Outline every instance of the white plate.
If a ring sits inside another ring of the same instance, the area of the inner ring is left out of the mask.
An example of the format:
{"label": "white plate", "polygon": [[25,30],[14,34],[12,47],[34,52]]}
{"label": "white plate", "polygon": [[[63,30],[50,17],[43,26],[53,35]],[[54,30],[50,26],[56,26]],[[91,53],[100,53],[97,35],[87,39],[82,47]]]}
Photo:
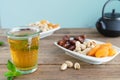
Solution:
{"label": "white plate", "polygon": [[[112,46],[113,48],[117,50],[117,52],[114,56],[101,58],[92,57],[92,56],[85,55],[81,53],[81,54],[67,49],[57,44],[57,42],[54,42],[54,44],[60,48],[65,51],[66,54],[71,56],[75,58],[83,61],[91,64],[101,64],[105,62],[107,62],[111,60],[117,56],[120,52],[120,48],[116,47],[117,46]],[[95,41],[97,44],[100,44],[105,42]],[[92,39],[88,39],[86,40],[90,40]]]}
{"label": "white plate", "polygon": [[40,34],[40,39],[41,39],[48,36],[52,35],[55,31],[60,29],[60,27],[55,28],[44,32],[42,32]]}

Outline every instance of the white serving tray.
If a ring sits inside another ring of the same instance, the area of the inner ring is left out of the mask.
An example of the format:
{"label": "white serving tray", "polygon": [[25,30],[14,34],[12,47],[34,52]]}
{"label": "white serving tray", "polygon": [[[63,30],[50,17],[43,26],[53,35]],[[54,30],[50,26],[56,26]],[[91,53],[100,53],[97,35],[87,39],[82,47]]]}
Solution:
{"label": "white serving tray", "polygon": [[40,39],[44,38],[53,34],[55,31],[60,29],[60,27],[55,28],[44,32],[42,32],[40,34]]}
{"label": "white serving tray", "polygon": [[[66,54],[71,56],[75,58],[83,61],[91,64],[102,64],[102,63],[110,61],[116,57],[120,52],[120,48],[115,46],[111,46],[118,51],[117,52],[114,56],[113,56],[101,58],[92,57],[92,56],[85,55],[81,53],[78,53],[74,51],[69,50],[57,44],[57,42],[54,42],[55,45],[61,49],[65,51]],[[104,42],[93,40],[98,44],[104,43]],[[88,40],[92,40],[90,39],[85,39]]]}

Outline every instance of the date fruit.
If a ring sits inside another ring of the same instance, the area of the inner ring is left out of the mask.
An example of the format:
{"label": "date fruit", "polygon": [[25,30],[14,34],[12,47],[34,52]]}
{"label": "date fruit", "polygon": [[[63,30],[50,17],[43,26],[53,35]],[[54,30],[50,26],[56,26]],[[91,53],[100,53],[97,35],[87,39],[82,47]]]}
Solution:
{"label": "date fruit", "polygon": [[77,36],[73,39],[79,41],[82,43],[84,42],[86,36],[84,35],[80,35],[78,36]]}
{"label": "date fruit", "polygon": [[65,35],[63,38],[63,40],[67,41],[71,38],[67,35]]}
{"label": "date fruit", "polygon": [[76,41],[80,41],[78,42],[83,43],[86,37],[85,35],[81,35],[73,37],[72,38],[71,40],[70,36],[66,35],[64,36],[63,36],[62,40],[60,40],[58,41],[58,45],[59,45],[65,48],[73,51],[74,50],[76,46],[75,45]]}
{"label": "date fruit", "polygon": [[65,41],[64,40],[60,40],[59,39],[58,44],[61,46],[65,45]]}

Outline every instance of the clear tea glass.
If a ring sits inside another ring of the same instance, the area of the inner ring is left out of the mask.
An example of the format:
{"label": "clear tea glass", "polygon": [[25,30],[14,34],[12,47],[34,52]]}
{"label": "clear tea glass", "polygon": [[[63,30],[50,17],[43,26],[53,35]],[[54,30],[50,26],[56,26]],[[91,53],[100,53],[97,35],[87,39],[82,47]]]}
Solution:
{"label": "clear tea glass", "polygon": [[33,27],[19,27],[11,29],[8,33],[7,31],[8,42],[10,47],[10,51],[12,60],[16,67],[18,71],[19,71],[23,74],[26,74],[31,73],[37,70],[38,55],[39,51],[39,46],[40,34],[39,36],[40,31],[39,28]]}

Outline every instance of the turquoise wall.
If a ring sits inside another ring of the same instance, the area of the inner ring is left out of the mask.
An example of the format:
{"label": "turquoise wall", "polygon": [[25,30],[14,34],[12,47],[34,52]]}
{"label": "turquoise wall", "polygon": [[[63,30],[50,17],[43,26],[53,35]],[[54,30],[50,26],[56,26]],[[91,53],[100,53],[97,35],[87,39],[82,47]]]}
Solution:
{"label": "turquoise wall", "polygon": [[[19,26],[26,25],[32,22],[35,22],[40,20],[45,19],[49,21],[54,23],[58,23],[60,24],[62,28],[71,28],[75,27],[79,28],[86,27],[95,27],[95,24],[98,18],[101,17],[101,12],[103,5],[107,0],[0,0],[0,14],[1,22],[0,22],[2,27],[5,28],[10,28],[15,26]],[[119,5],[120,7],[120,3],[117,2],[119,1],[114,1],[114,2],[109,4],[106,8],[106,12],[110,12],[112,8],[116,8],[120,13]]]}

